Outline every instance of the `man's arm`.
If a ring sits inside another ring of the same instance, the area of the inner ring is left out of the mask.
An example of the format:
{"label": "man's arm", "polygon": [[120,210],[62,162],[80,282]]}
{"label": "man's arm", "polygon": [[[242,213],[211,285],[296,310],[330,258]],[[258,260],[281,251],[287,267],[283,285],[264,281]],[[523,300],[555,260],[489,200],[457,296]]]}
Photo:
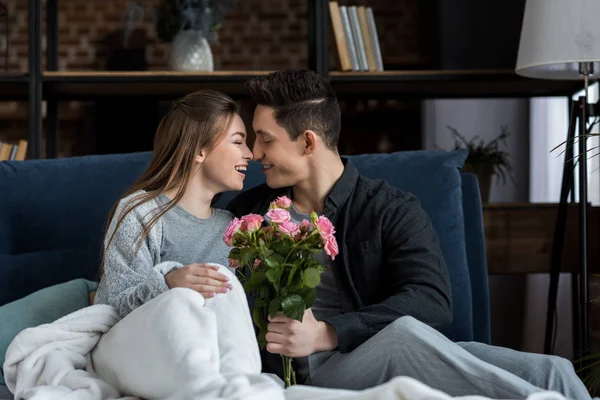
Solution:
{"label": "man's arm", "polygon": [[393,294],[380,303],[367,306],[353,312],[331,317],[323,320],[334,328],[338,337],[338,350],[343,353],[351,351],[397,319],[403,316],[411,316],[435,328],[444,326],[452,322],[451,292],[449,276],[436,234],[428,216],[415,196],[407,194],[404,201],[399,200],[389,207],[383,218],[382,233],[384,263],[381,270],[382,281],[390,282],[389,291]]}

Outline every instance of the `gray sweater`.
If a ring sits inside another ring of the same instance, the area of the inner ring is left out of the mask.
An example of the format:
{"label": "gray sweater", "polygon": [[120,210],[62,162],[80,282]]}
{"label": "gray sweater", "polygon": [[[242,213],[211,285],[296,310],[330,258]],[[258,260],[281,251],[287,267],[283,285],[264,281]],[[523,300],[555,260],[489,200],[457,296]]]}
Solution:
{"label": "gray sweater", "polygon": [[[151,201],[136,207],[123,219],[106,254],[103,276],[99,284],[94,304],[108,304],[114,306],[122,317],[153,298],[169,289],[163,276],[173,270],[191,263],[215,263],[227,265],[227,258],[230,248],[226,246],[222,239],[225,229],[233,217],[227,210],[213,209],[212,215],[206,219],[197,218],[177,205],[161,217],[154,225],[136,254],[136,248],[139,241],[139,234],[145,225],[168,199],[162,195],[155,201]],[[106,235],[104,246],[106,246],[118,220],[129,200],[143,192],[138,192],[121,200],[118,205]]]}

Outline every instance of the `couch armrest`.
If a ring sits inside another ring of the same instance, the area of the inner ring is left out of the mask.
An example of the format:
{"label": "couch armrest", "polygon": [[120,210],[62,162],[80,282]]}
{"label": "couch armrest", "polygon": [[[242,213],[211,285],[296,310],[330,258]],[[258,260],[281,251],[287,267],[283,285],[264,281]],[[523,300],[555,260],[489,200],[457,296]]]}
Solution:
{"label": "couch armrest", "polygon": [[465,240],[471,285],[473,305],[473,327],[474,341],[490,344],[491,340],[490,325],[489,288],[485,242],[485,235],[483,223],[482,205],[479,186],[475,173],[461,173],[462,183],[463,205],[465,231]]}

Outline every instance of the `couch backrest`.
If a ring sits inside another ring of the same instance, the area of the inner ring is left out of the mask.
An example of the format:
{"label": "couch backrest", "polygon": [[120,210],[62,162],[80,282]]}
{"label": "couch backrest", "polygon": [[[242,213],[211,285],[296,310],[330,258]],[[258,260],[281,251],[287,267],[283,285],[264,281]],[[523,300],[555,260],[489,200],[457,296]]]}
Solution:
{"label": "couch backrest", "polygon": [[[0,163],[0,240],[0,305],[24,296],[36,290],[75,278],[96,279],[103,233],[110,208],[120,196],[146,168],[150,160],[150,152],[114,155],[78,157],[63,159]],[[438,234],[443,253],[449,268],[452,282],[454,320],[451,326],[441,329],[452,340],[474,340],[473,306],[481,302],[487,304],[488,298],[472,300],[473,291],[465,241],[465,217],[463,213],[463,189],[459,170],[468,154],[463,150],[450,152],[420,151],[361,155],[349,157],[361,173],[369,177],[385,179],[392,185],[413,193],[420,199]],[[249,188],[263,182],[264,178],[257,163],[251,163],[244,188]],[[235,193],[225,193],[216,205],[223,208]],[[481,221],[481,206],[468,212],[478,214]],[[478,295],[482,296],[482,290],[478,288]]]}

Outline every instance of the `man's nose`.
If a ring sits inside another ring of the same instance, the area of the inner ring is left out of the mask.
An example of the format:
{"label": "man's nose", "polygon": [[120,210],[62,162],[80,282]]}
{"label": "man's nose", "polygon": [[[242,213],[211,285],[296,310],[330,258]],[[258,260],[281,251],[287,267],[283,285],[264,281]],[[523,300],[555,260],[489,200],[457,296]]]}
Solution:
{"label": "man's nose", "polygon": [[254,141],[256,142],[253,144],[252,154],[253,152],[253,159],[255,160],[261,160],[264,154],[260,145],[259,143],[258,145],[258,141]]}

